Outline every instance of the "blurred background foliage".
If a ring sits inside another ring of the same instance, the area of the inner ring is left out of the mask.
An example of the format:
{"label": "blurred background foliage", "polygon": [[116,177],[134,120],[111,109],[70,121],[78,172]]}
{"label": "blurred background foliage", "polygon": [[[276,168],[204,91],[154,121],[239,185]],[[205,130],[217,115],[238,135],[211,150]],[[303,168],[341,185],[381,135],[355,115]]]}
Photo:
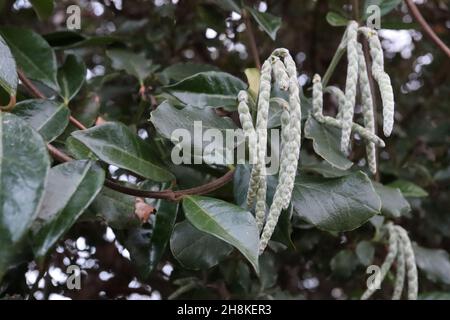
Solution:
{"label": "blurred background foliage", "polygon": [[[245,0],[245,13],[239,1],[187,0],[151,0],[55,1],[53,9],[33,7],[27,0],[0,2],[1,25],[24,27],[42,35],[55,51],[59,67],[71,53],[86,65],[86,82],[69,104],[74,116],[88,126],[106,121],[121,121],[147,141],[155,135],[155,128],[148,120],[153,109],[165,99],[178,103],[161,88],[201,71],[220,70],[246,81],[244,70],[256,67],[248,31],[250,25],[254,33],[259,58],[264,59],[277,47],[288,48],[296,62],[306,102],[313,73],[324,74],[343,34],[342,21],[355,16],[350,1],[300,0]],[[50,254],[43,272],[39,272],[35,263],[22,264],[9,273],[0,290],[0,296],[25,296],[31,292],[35,299],[53,298],[92,299],[117,298],[140,299],[188,298],[311,299],[357,299],[364,289],[367,276],[365,269],[370,264],[381,265],[387,249],[377,238],[376,219],[351,232],[327,232],[314,228],[295,217],[285,229],[292,242],[286,251],[279,244],[263,255],[260,262],[261,274],[259,279],[241,255],[213,239],[206,239],[214,252],[202,251],[209,259],[192,257],[183,262],[201,270],[186,269],[167,249],[153,273],[146,273],[150,257],[148,237],[151,232],[151,221],[142,225],[133,217],[135,203],[131,196],[100,194],[117,202],[97,199]],[[387,7],[380,32],[385,53],[385,68],[391,77],[396,99],[395,127],[393,135],[386,140],[386,148],[380,151],[380,182],[401,189],[399,197],[407,199],[407,204],[394,203],[394,220],[405,227],[416,246],[421,298],[450,298],[450,200],[449,193],[450,171],[450,71],[450,60],[425,37],[402,1],[359,1],[359,18],[364,19],[364,7],[373,2]],[[438,0],[416,1],[423,15],[445,43],[450,44],[450,12],[448,1]],[[224,171],[208,167],[177,167],[172,168],[181,189],[198,185]],[[328,177],[341,175],[326,167],[314,153],[311,141],[304,138],[302,157],[303,169]],[[78,264],[82,270],[82,290],[67,290],[65,270],[69,264]],[[68,31],[66,27],[66,9],[71,3],[81,7],[81,31]],[[362,171],[365,167],[364,147],[356,143],[350,157]],[[331,78],[331,83],[344,87],[346,66],[344,59]],[[233,186],[230,184],[214,192],[215,197],[233,202]],[[376,298],[391,298],[392,281],[386,281]],[[54,141],[56,145],[65,148],[66,139],[74,128],[70,126]],[[325,111],[333,115],[337,105],[327,97],[325,101]],[[112,176],[125,180],[132,177],[120,170],[111,171]],[[18,100],[26,98],[27,92],[19,89]],[[220,107],[217,112],[237,117],[225,109]],[[174,232],[188,228],[192,226],[179,224]],[[37,84],[50,97],[52,90]],[[104,215],[101,221],[91,218],[100,213]],[[148,201],[152,205],[158,208],[156,201]],[[2,101],[8,100],[2,91]]]}

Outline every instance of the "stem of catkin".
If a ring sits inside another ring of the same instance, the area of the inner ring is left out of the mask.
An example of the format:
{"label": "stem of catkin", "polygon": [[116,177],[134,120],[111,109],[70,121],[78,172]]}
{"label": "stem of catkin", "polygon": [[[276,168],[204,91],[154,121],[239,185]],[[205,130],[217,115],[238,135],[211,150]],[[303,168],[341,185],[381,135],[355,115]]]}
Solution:
{"label": "stem of catkin", "polygon": [[[365,58],[361,44],[358,43],[357,48],[358,53],[359,73],[359,80],[361,95],[362,108],[365,128],[370,132],[375,135],[375,124],[373,108],[373,102],[367,70]],[[376,156],[376,150],[375,143],[369,141],[366,145],[366,150],[367,158],[369,169],[373,175],[377,172]]]}
{"label": "stem of catkin", "polygon": [[350,142],[350,138],[353,120],[358,74],[358,64],[357,41],[358,24],[354,21],[350,21],[347,27],[347,32],[346,36],[347,42],[347,56],[348,64],[345,91],[346,102],[343,110],[342,117],[341,149],[347,155]]}

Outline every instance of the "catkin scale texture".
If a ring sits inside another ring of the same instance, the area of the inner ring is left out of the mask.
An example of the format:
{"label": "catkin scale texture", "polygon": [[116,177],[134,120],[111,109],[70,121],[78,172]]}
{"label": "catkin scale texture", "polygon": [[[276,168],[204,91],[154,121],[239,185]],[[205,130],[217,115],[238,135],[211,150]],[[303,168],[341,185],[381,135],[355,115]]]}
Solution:
{"label": "catkin scale texture", "polygon": [[[373,102],[371,90],[367,70],[367,68],[363,51],[361,44],[358,44],[357,49],[358,53],[359,75],[359,80],[361,95],[361,99],[364,122],[364,127],[371,133],[375,135],[375,124],[373,108]],[[376,162],[376,150],[375,143],[369,141],[366,145],[366,150],[367,158],[369,169],[374,175],[377,171]]]}
{"label": "catkin scale texture", "polygon": [[264,223],[266,210],[266,190],[267,186],[266,179],[266,175],[265,158],[267,146],[267,127],[269,104],[270,99],[272,66],[270,61],[266,60],[263,65],[261,70],[260,89],[258,99],[258,110],[256,127],[256,131],[258,139],[257,148],[257,163],[253,167],[250,181],[250,185],[248,193],[247,202],[251,204],[253,201],[253,196],[256,195],[256,206],[255,210],[256,220],[259,229],[261,230]]}
{"label": "catkin scale texture", "polygon": [[273,58],[274,63],[278,65],[274,71],[275,81],[280,84],[285,82],[285,75],[288,75],[289,105],[289,110],[283,110],[281,118],[282,126],[282,146],[280,162],[279,180],[261,236],[260,243],[260,254],[263,253],[274,231],[282,210],[288,207],[290,202],[296,174],[300,148],[301,140],[301,111],[299,93],[299,87],[295,63],[289,53],[286,49],[276,49],[272,55],[278,58],[279,57],[283,58],[284,65],[280,65],[281,60]]}
{"label": "catkin scale texture", "polygon": [[358,30],[363,33],[368,40],[370,49],[370,53],[372,60],[372,75],[378,84],[383,105],[383,131],[385,136],[390,136],[393,128],[394,118],[394,97],[390,77],[384,70],[384,61],[383,50],[379,39],[378,34],[375,30],[366,27],[362,27]]}
{"label": "catkin scale texture", "polygon": [[345,95],[346,101],[345,106],[342,111],[342,122],[341,145],[341,150],[347,155],[350,142],[350,138],[353,120],[358,74],[358,61],[357,46],[358,24],[354,21],[350,21],[347,27],[346,40],[347,38],[347,61],[348,59],[347,75],[345,87]]}

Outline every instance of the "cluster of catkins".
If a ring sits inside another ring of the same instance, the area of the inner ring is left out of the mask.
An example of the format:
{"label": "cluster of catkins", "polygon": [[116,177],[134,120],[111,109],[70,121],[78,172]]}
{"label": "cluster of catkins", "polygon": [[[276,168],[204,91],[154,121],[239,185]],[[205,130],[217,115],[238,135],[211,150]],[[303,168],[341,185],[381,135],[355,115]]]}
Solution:
{"label": "cluster of catkins", "polygon": [[409,300],[416,300],[418,293],[418,279],[417,270],[414,253],[410,240],[405,229],[390,222],[385,225],[385,227],[389,235],[389,242],[388,253],[385,260],[381,266],[380,271],[376,279],[376,285],[367,289],[360,298],[363,300],[369,299],[386,276],[394,262],[396,259],[396,272],[394,288],[392,299],[397,300],[401,298],[404,286],[405,278],[406,277],[408,281],[408,289],[407,296]]}
{"label": "cluster of catkins", "polygon": [[[242,126],[245,134],[249,140],[249,151],[251,163],[253,164],[247,197],[247,206],[251,209],[255,203],[256,222],[261,233],[260,248],[260,254],[264,251],[273,233],[282,210],[288,208],[293,190],[299,156],[301,140],[301,111],[296,66],[287,49],[276,49],[262,65],[258,98],[257,103],[257,119],[255,128],[248,106],[248,99],[246,91],[241,91],[238,96],[239,103],[238,110]],[[313,81],[313,117],[321,123],[341,128],[341,149],[344,153],[348,152],[351,132],[353,131],[367,141],[367,154],[369,167],[372,172],[376,173],[376,146],[384,147],[384,142],[375,133],[375,122],[372,97],[364,54],[361,45],[357,40],[359,31],[368,39],[372,61],[371,73],[379,86],[383,104],[383,129],[386,136],[390,135],[393,127],[394,105],[393,92],[389,76],[384,71],[383,51],[376,31],[366,27],[358,27],[357,22],[351,21],[348,25],[338,50],[347,50],[348,66],[345,93],[335,86],[326,87],[325,91],[335,95],[339,103],[339,111],[336,118],[323,115],[323,90],[320,76],[315,75]],[[280,160],[279,181],[266,219],[266,197],[267,187],[265,162],[267,145],[267,126],[272,82],[278,86],[280,90],[289,91],[289,103],[282,106],[281,125],[282,143]],[[364,119],[364,127],[353,122],[353,117],[357,90],[358,78],[360,87]]]}
{"label": "cluster of catkins", "polygon": [[[348,25],[340,44],[338,50],[346,50],[348,64],[345,88],[345,93],[335,86],[326,87],[325,91],[335,96],[338,102],[339,110],[336,118],[324,116],[322,112],[323,105],[321,77],[316,74],[313,79],[313,115],[316,120],[321,123],[341,128],[341,151],[348,155],[351,131],[355,132],[367,141],[366,149],[369,168],[372,173],[376,173],[376,146],[384,147],[384,143],[375,133],[375,122],[372,97],[365,58],[362,47],[358,40],[358,32],[367,38],[370,49],[370,54],[372,61],[371,74],[379,86],[383,107],[383,131],[385,136],[389,136],[392,132],[394,120],[394,102],[393,91],[390,78],[384,70],[383,50],[376,31],[367,27],[358,27],[357,22],[351,21]],[[358,80],[360,89],[364,123],[364,127],[353,122],[354,111]]]}
{"label": "cluster of catkins", "polygon": [[[250,209],[256,201],[255,210],[256,222],[261,233],[260,248],[260,255],[264,251],[273,233],[282,210],[288,208],[293,190],[300,150],[301,138],[301,111],[299,93],[299,87],[295,62],[290,55],[287,49],[276,49],[264,63],[261,69],[260,86],[257,104],[257,112],[256,128],[254,127],[247,103],[247,92],[241,91],[238,96],[239,103],[238,110],[244,132],[249,139],[249,154],[253,164],[247,197],[247,205]],[[281,116],[281,150],[279,180],[266,220],[266,193],[267,189],[266,172],[267,127],[272,80],[280,89],[289,93],[289,103],[284,106]]]}

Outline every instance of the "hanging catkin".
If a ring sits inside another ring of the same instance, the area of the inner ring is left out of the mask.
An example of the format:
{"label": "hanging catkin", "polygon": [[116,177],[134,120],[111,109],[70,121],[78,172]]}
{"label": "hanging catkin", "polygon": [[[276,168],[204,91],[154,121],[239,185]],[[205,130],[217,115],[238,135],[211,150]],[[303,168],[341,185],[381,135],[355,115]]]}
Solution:
{"label": "hanging catkin", "polygon": [[257,138],[252,119],[248,106],[248,96],[246,90],[241,90],[238,95],[238,102],[239,100],[238,108],[239,118],[245,135],[248,139],[249,143],[249,156],[251,164],[257,164]]}
{"label": "hanging catkin", "polygon": [[394,97],[390,77],[384,70],[384,63],[383,50],[378,35],[376,31],[367,27],[358,28],[365,36],[368,40],[370,49],[370,53],[372,60],[372,75],[379,85],[380,93],[383,105],[383,131],[385,136],[389,136],[392,132],[394,120]]}
{"label": "hanging catkin", "polygon": [[347,155],[350,142],[350,138],[353,121],[354,107],[355,103],[358,73],[358,59],[357,46],[358,24],[354,21],[350,21],[347,27],[346,37],[347,45],[347,58],[348,62],[346,83],[345,88],[345,95],[346,101],[345,106],[342,111],[342,122],[341,145],[341,150]]}
{"label": "hanging catkin", "polygon": [[335,86],[329,86],[325,88],[324,91],[329,93],[335,97],[337,99],[338,103],[338,111],[336,115],[336,119],[341,121],[342,119],[342,111],[345,105],[345,95],[343,91],[342,93],[342,90]]}
{"label": "hanging catkin", "polygon": [[[380,285],[386,276],[394,261],[397,255],[398,245],[398,240],[397,242],[398,235],[394,228],[393,223],[389,223],[386,225],[389,235],[389,242],[388,253],[380,269],[380,272],[377,280]],[[376,287],[370,287],[365,291],[361,297],[361,300],[366,300],[371,297],[374,292],[376,291]]]}
{"label": "hanging catkin", "polygon": [[312,83],[313,81],[312,107],[313,115],[315,119],[319,122],[324,122],[323,111],[323,90],[322,85],[321,78],[318,74],[314,74]]}
{"label": "hanging catkin", "polygon": [[[322,112],[323,108],[322,88],[321,79],[319,75],[315,75],[313,79],[313,116],[317,121],[326,125],[330,125],[341,129],[343,125],[343,121],[332,117],[327,116],[323,116]],[[377,136],[372,132],[363,127],[356,123],[352,122],[351,131],[358,134],[365,140],[369,143],[373,143],[378,146],[383,147],[385,146],[384,141]],[[336,88],[332,88],[328,87],[326,90],[333,94],[336,94],[338,99],[345,99],[341,96],[343,92]]]}
{"label": "hanging catkin", "polygon": [[286,188],[283,203],[283,208],[287,209],[289,205],[291,198],[295,180],[300,153],[301,143],[301,134],[302,130],[301,125],[301,120],[302,116],[301,112],[300,95],[300,89],[297,77],[297,72],[295,63],[288,51],[285,48],[282,53],[284,58],[284,61],[289,79],[289,95],[290,117],[289,132],[290,136],[288,160],[286,171],[287,174],[285,184]]}
{"label": "hanging catkin", "polygon": [[[264,63],[261,70],[260,87],[258,102],[258,111],[257,116],[256,131],[258,138],[258,161],[256,165],[253,169],[259,177],[256,184],[256,205],[255,212],[256,220],[259,230],[261,230],[265,221],[266,205],[266,190],[267,190],[265,161],[267,145],[267,126],[269,106],[271,86],[271,75],[272,69],[271,62],[268,58]],[[255,186],[250,185],[249,196],[253,195]]]}
{"label": "hanging catkin", "polygon": [[273,56],[272,57],[272,68],[275,81],[278,85],[281,90],[286,91],[288,90],[289,86],[289,78],[287,74],[286,68],[282,61],[281,61],[279,57]]}
{"label": "hanging catkin", "polygon": [[[361,95],[361,99],[364,122],[364,127],[370,132],[375,135],[375,124],[373,106],[373,102],[371,90],[367,70],[367,68],[363,51],[361,44],[358,43],[357,48],[358,53],[359,73],[359,80]],[[366,145],[366,150],[367,158],[369,169],[374,175],[377,171],[376,164],[376,150],[375,143],[369,141]]]}
{"label": "hanging catkin", "polygon": [[[263,253],[274,231],[280,215],[283,208],[287,208],[290,202],[296,174],[301,142],[301,111],[299,93],[299,87],[295,63],[289,53],[286,49],[276,49],[272,55],[283,58],[285,69],[289,78],[289,112],[283,111],[281,120],[282,122],[282,140],[283,144],[281,154],[281,162],[279,176],[279,180],[268,215],[267,220],[261,235],[260,246],[260,254]],[[282,73],[276,72],[277,76],[282,77]]]}
{"label": "hanging catkin", "polygon": [[411,242],[407,234],[406,230],[399,226],[396,227],[403,246],[405,257],[406,270],[408,281],[408,294],[407,296],[409,300],[416,300],[418,295],[418,280],[417,269],[414,252],[412,247]]}
{"label": "hanging catkin", "polygon": [[398,232],[398,231],[396,227],[397,236],[398,250],[396,264],[396,274],[393,294],[392,299],[393,300],[397,300],[401,299],[402,294],[404,286],[405,274],[406,270],[405,263],[405,249],[399,233]]}

